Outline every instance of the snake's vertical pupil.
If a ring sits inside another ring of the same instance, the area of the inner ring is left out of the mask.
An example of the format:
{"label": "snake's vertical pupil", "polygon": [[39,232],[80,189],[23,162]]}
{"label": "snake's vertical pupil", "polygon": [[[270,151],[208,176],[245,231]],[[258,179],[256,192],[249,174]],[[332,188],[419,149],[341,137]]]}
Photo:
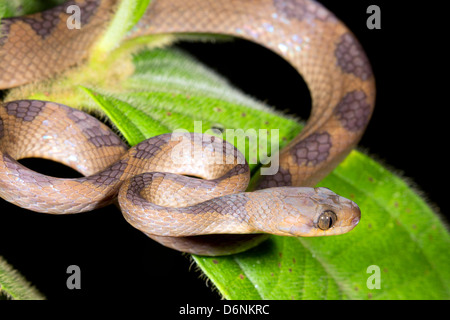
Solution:
{"label": "snake's vertical pupil", "polygon": [[332,211],[331,210],[327,210],[323,212],[319,217],[317,225],[321,230],[327,230],[331,228],[334,224],[337,219],[337,218],[336,214]]}

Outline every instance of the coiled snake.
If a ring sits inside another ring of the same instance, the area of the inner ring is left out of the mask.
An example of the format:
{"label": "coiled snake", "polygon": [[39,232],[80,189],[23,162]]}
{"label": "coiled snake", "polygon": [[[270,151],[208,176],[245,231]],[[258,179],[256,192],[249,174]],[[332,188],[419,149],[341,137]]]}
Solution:
{"label": "coiled snake", "polygon": [[[127,221],[159,242],[178,250],[207,255],[229,254],[250,248],[265,239],[264,234],[299,236],[313,236],[341,234],[353,229],[359,222],[360,212],[356,204],[324,188],[312,188],[344,159],[360,139],[372,114],[375,96],[374,78],[367,57],[351,32],[327,9],[312,0],[236,0],[220,1],[198,0],[154,0],[129,37],[161,33],[208,33],[232,35],[253,41],[269,48],[290,62],[303,77],[311,92],[312,111],[304,130],[279,154],[279,170],[275,175],[261,176],[256,192],[244,192],[249,181],[249,168],[241,153],[228,143],[212,136],[193,134],[175,137],[170,134],[156,136],[129,149],[109,128],[86,113],[53,102],[24,100],[3,103],[0,110],[0,196],[10,202],[33,211],[61,214],[86,211],[118,201]],[[87,57],[90,48],[113,15],[116,0],[75,0],[38,14],[1,20],[0,41],[0,88],[8,88],[47,78],[80,62]],[[29,170],[15,160],[28,157],[40,157],[62,162],[86,176],[82,178],[65,179],[51,177]],[[67,6],[74,4],[80,7],[82,29],[76,31],[66,28]],[[181,163],[174,158],[181,151]]]}

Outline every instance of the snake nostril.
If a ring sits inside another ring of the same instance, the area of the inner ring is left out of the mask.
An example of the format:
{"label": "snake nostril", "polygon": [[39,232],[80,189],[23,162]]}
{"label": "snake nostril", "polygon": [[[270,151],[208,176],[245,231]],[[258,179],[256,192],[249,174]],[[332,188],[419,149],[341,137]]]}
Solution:
{"label": "snake nostril", "polygon": [[351,223],[352,223],[353,226],[355,226],[359,223],[360,219],[361,218],[357,217],[353,219]]}
{"label": "snake nostril", "polygon": [[320,216],[318,220],[317,226],[322,230],[327,230],[333,227],[337,219],[337,218],[336,214],[333,211],[329,210],[325,210]]}

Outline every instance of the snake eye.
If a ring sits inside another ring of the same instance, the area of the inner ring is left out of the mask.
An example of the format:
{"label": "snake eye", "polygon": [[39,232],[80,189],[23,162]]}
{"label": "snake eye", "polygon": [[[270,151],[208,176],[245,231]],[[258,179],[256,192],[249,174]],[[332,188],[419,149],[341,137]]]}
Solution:
{"label": "snake eye", "polygon": [[319,216],[317,226],[322,230],[327,230],[331,228],[334,224],[336,222],[337,218],[336,214],[332,211],[330,210],[326,210]]}

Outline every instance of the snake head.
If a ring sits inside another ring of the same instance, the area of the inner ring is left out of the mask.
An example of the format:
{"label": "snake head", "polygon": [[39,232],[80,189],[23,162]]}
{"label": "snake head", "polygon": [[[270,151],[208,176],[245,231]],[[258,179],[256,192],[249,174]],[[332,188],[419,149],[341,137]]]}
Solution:
{"label": "snake head", "polygon": [[340,196],[326,188],[305,188],[285,187],[279,189],[279,197],[282,198],[283,208],[282,212],[279,216],[276,228],[280,235],[309,237],[318,236],[336,235],[346,233],[353,229],[360,222],[361,213],[359,207],[352,201]]}

